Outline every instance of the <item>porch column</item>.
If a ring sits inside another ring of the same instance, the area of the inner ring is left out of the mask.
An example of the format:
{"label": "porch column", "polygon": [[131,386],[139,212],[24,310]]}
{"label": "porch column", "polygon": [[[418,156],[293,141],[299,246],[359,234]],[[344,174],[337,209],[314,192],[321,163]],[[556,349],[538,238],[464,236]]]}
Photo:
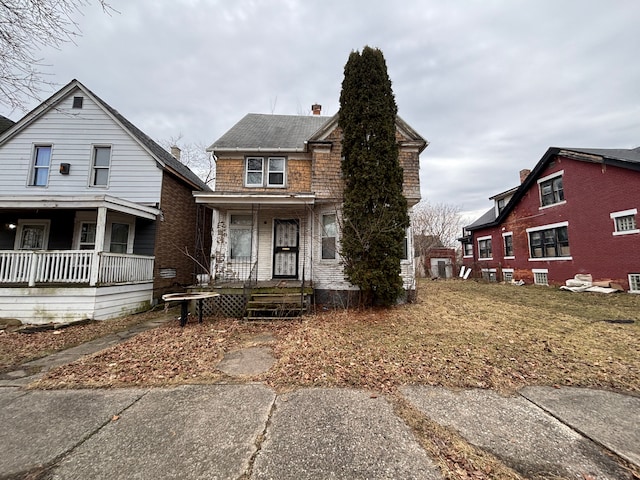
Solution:
{"label": "porch column", "polygon": [[96,227],[95,244],[93,256],[93,260],[91,265],[90,286],[95,286],[97,283],[99,278],[100,264],[100,252],[104,252],[104,246],[106,226],[107,207],[99,207],[97,215]]}

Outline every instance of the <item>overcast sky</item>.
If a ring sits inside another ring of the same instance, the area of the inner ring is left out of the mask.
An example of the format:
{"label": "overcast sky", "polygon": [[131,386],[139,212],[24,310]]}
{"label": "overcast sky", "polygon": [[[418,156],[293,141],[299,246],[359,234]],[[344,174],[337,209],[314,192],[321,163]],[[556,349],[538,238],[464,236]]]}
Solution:
{"label": "overcast sky", "polygon": [[[62,86],[75,77],[154,139],[163,141],[182,135],[184,142],[210,145],[247,113],[309,114],[312,103],[321,103],[323,115],[337,113],[344,66],[351,50],[361,50],[365,45],[380,48],[385,56],[400,115],[431,144],[421,155],[422,196],[433,203],[452,203],[471,216],[490,207],[488,197],[517,185],[519,170],[533,167],[549,146],[616,148],[633,148],[640,145],[640,3],[636,0],[477,0],[439,1],[325,0],[107,0],[119,13],[105,14],[94,1],[77,19],[83,35],[73,44],[41,52],[51,80]],[[16,121],[23,113],[0,111]]]}

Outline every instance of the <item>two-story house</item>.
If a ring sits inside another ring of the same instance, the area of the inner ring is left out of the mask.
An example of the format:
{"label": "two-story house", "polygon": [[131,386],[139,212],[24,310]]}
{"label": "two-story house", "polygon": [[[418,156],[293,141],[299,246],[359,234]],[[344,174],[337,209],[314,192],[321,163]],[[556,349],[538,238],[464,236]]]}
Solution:
{"label": "two-story house", "polygon": [[577,274],[590,274],[594,280],[611,281],[632,292],[640,293],[640,230],[638,222],[638,211],[640,204],[640,147],[633,149],[591,149],[549,148],[531,172],[525,170],[521,172],[521,185],[493,198],[495,206],[465,229],[465,235],[461,239],[463,250],[463,265],[474,272],[474,276],[481,276],[489,280],[521,280],[527,283],[544,284],[563,284]]}
{"label": "two-story house", "polygon": [[[341,132],[338,126],[338,116],[328,117],[320,115],[320,105],[313,105],[314,115],[301,116],[248,114],[208,148],[216,157],[216,185],[213,192],[195,192],[196,201],[213,207],[213,230],[212,271],[217,285],[276,285],[302,288],[304,295],[312,293],[317,304],[347,305],[357,289],[345,279],[340,257],[340,231],[343,184],[341,177]],[[399,158],[404,171],[404,193],[410,207],[420,201],[419,168],[419,155],[427,145],[426,141],[398,116],[396,135],[400,150]],[[402,263],[402,275],[407,293],[415,291],[412,236],[408,231],[406,259]]]}
{"label": "two-story house", "polygon": [[0,177],[0,317],[16,318],[29,323],[57,322],[84,319],[106,319],[147,308],[166,293],[194,283],[196,274],[201,272],[192,258],[207,258],[210,250],[210,211],[195,204],[192,191],[209,191],[207,186],[196,175],[77,80],[73,80],[50,98],[0,134],[0,163],[3,173]]}

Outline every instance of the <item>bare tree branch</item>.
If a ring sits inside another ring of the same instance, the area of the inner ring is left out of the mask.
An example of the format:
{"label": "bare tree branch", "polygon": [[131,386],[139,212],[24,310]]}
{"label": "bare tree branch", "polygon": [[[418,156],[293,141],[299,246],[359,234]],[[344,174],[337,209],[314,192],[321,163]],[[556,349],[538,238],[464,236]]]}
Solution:
{"label": "bare tree branch", "polygon": [[161,140],[157,142],[165,149],[171,153],[173,148],[177,147],[179,150],[179,156],[178,160],[193,171],[197,175],[202,179],[205,184],[210,185],[215,181],[215,159],[211,153],[207,152],[204,144],[200,143],[183,143],[181,134],[176,137],[172,137],[167,140]]}
{"label": "bare tree branch", "polygon": [[[90,0],[0,0],[0,104],[7,106],[12,110],[18,109],[25,110],[29,101],[40,100],[39,95],[46,86],[54,86],[44,71],[46,65],[38,53],[41,49],[49,47],[60,49],[62,45],[69,42],[74,43],[80,32],[79,24],[73,19],[73,15],[90,4]],[[107,14],[115,10],[104,0],[97,0]]]}

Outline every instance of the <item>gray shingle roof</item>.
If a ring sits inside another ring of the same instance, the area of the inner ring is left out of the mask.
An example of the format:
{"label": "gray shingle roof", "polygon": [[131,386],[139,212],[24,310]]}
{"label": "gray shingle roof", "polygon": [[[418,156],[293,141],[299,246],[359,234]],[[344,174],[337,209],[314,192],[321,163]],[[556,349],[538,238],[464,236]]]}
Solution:
{"label": "gray shingle roof", "polygon": [[1,133],[7,130],[12,126],[13,126],[15,122],[1,115],[0,116],[0,133]]}
{"label": "gray shingle roof", "polygon": [[626,162],[636,163],[640,163],[640,147],[632,149],[612,149],[570,148],[564,148],[562,150],[595,155]]}
{"label": "gray shingle roof", "polygon": [[226,149],[251,150],[255,149],[268,150],[302,150],[306,149],[306,143],[331,117],[315,115],[305,116],[256,114],[248,114],[210,146],[208,150],[222,150]]}
{"label": "gray shingle roof", "polygon": [[116,110],[88,89],[83,87],[93,95],[97,101],[115,117],[120,121],[125,128],[154,154],[154,155],[187,181],[197,186],[201,190],[208,191],[212,190],[201,179],[186,166],[179,161],[142,131],[130,122]]}

